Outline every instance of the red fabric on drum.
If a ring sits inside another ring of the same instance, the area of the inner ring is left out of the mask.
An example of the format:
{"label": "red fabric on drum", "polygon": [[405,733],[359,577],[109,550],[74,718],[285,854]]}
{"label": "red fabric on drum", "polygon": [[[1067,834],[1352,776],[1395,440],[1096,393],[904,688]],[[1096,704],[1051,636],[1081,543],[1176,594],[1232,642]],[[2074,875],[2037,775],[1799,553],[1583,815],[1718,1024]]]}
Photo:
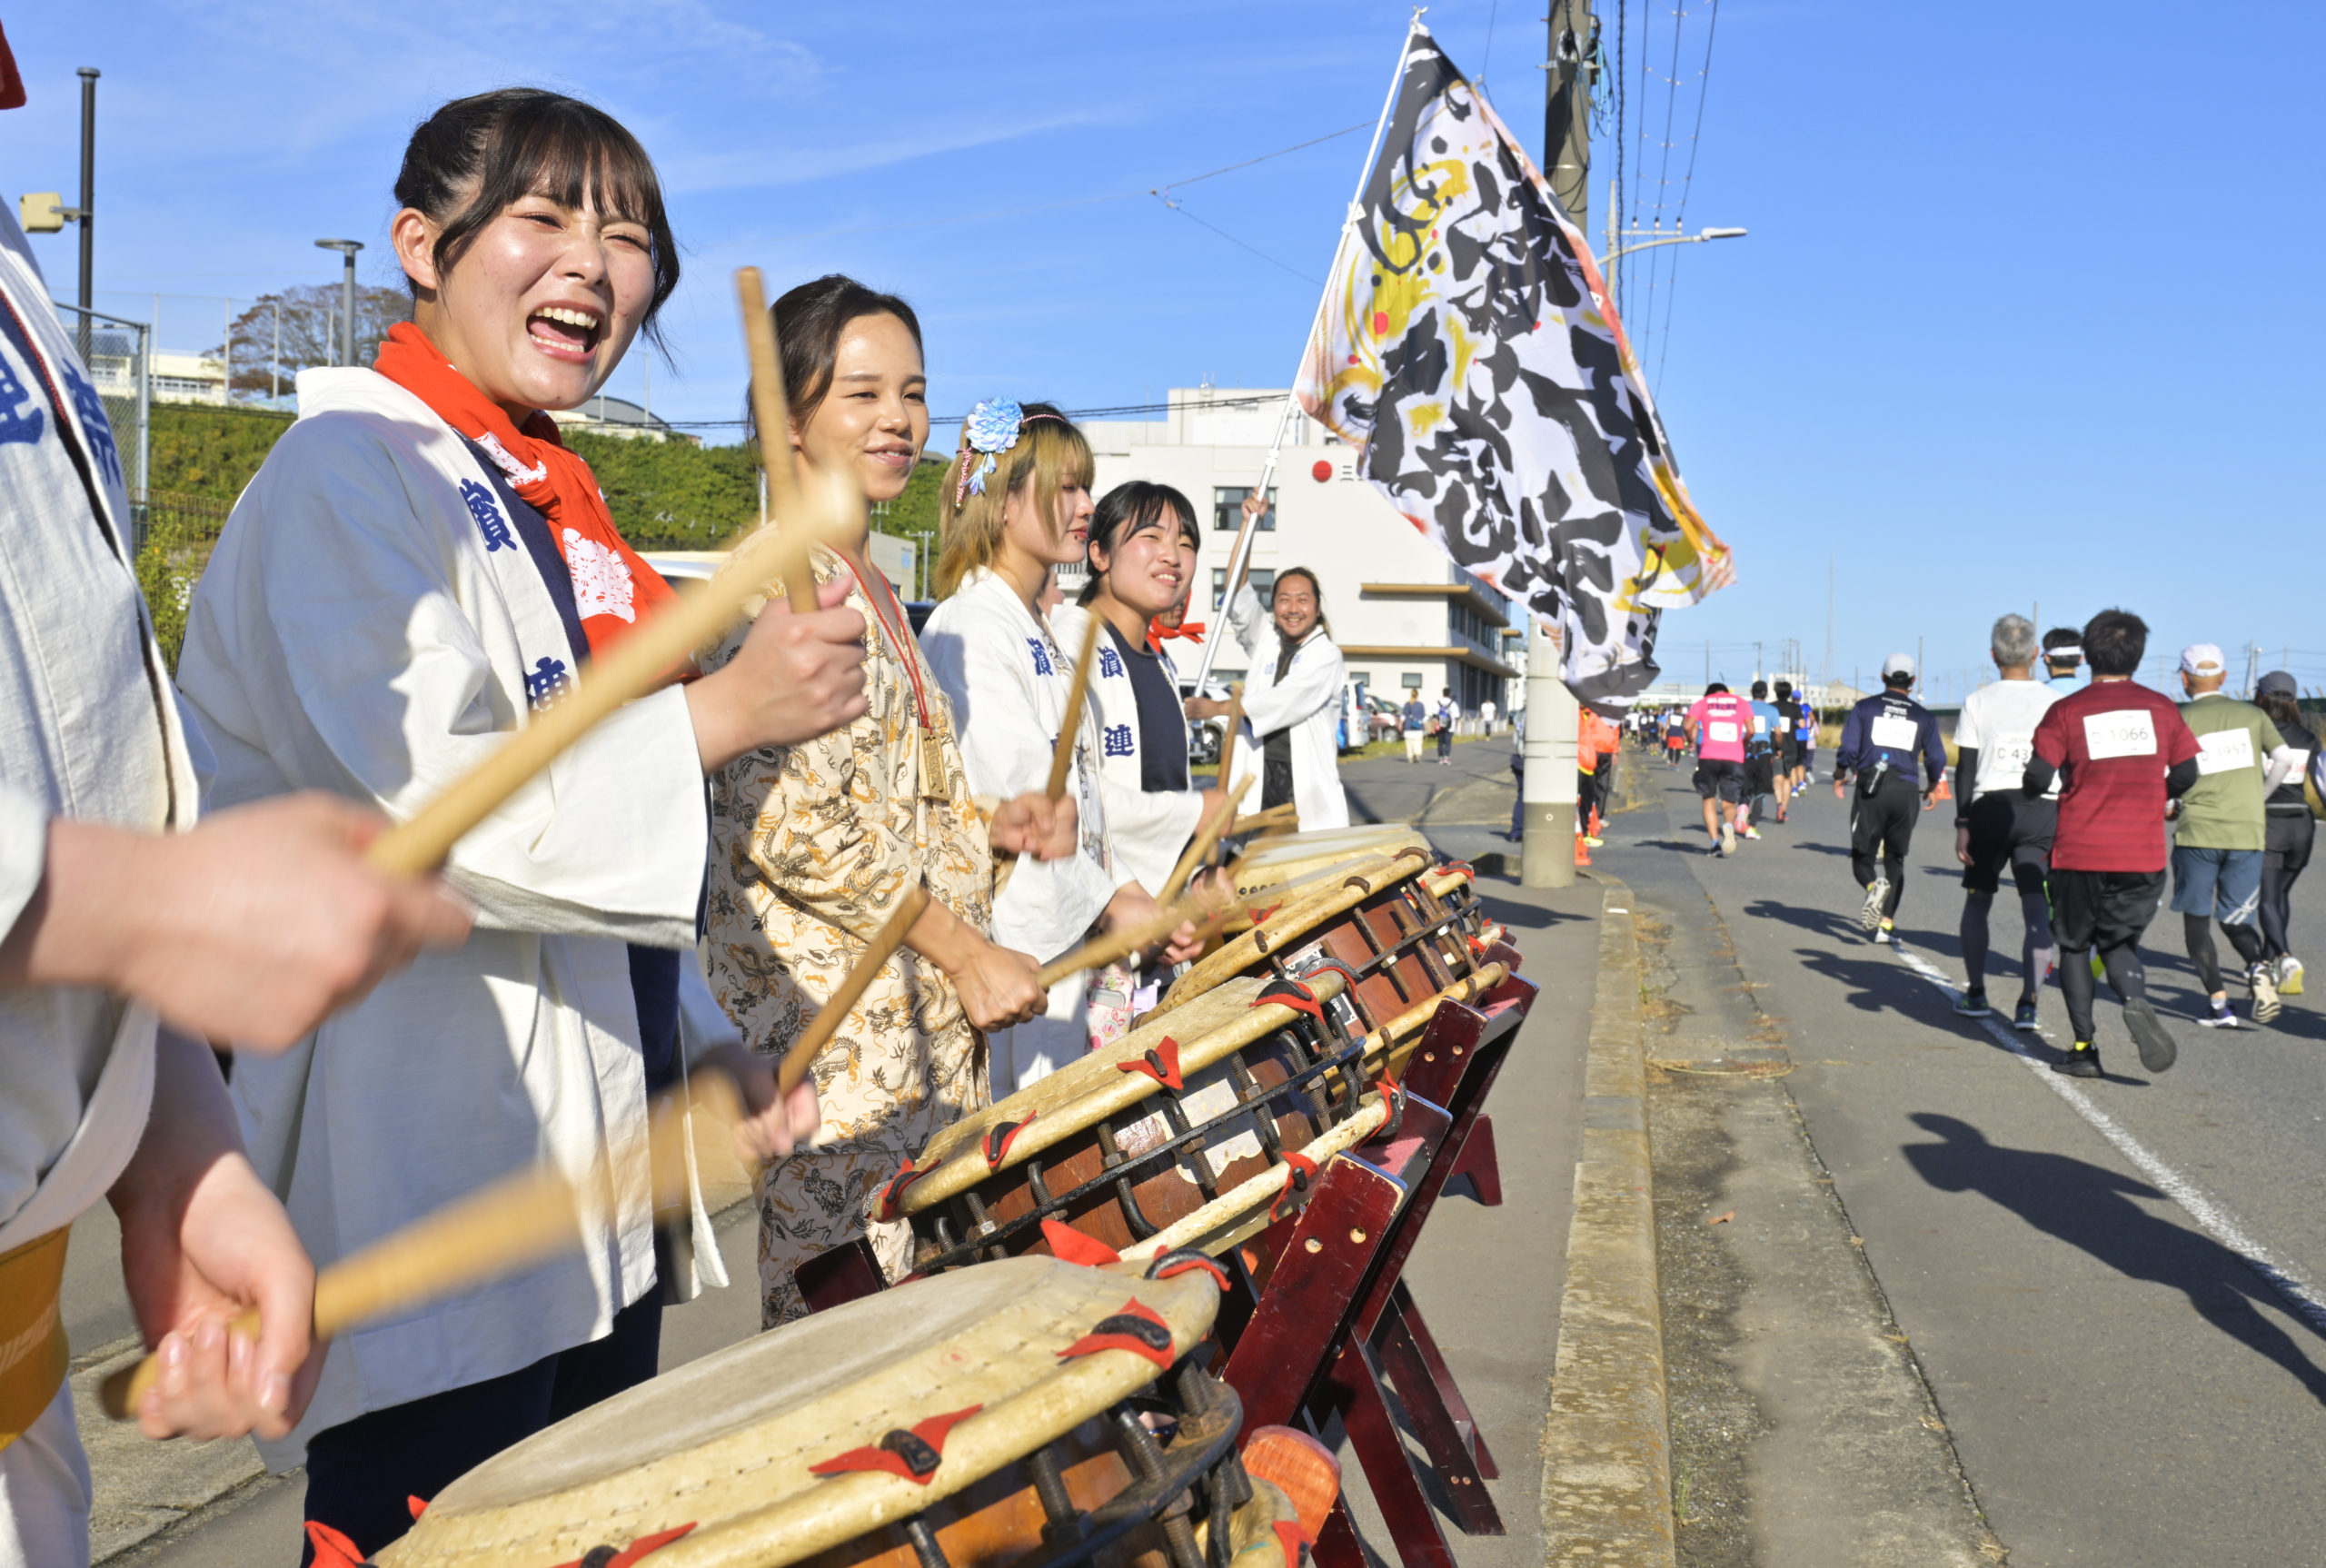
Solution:
{"label": "red fabric on drum", "polygon": [[1285,1568],[1297,1568],[1302,1559],[1303,1549],[1311,1543],[1311,1539],[1297,1521],[1277,1521],[1273,1527],[1277,1536],[1285,1561]]}
{"label": "red fabric on drum", "polygon": [[1167,1036],[1158,1046],[1148,1051],[1142,1058],[1119,1062],[1117,1066],[1119,1071],[1144,1073],[1163,1086],[1176,1092],[1184,1089],[1184,1080],[1179,1063],[1179,1046],[1175,1037]]}
{"label": "red fabric on drum", "polygon": [[1310,987],[1299,981],[1282,978],[1268,982],[1247,1007],[1255,1007],[1271,1004],[1281,1005],[1307,1014],[1323,1022],[1322,1007]]}
{"label": "red fabric on drum", "polygon": [[1128,1334],[1094,1333],[1086,1335],[1058,1354],[1060,1359],[1072,1359],[1107,1350],[1120,1350],[1142,1356],[1168,1372],[1174,1361],[1168,1327],[1160,1315],[1133,1297],[1112,1316],[1141,1319],[1162,1330],[1167,1347],[1160,1350]]}
{"label": "red fabric on drum", "polygon": [[[933,1468],[928,1475],[917,1475],[900,1454],[883,1447],[870,1446],[851,1449],[810,1467],[810,1474],[821,1476],[868,1471],[885,1472],[926,1486],[936,1472]],[[926,1444],[941,1458],[944,1444],[952,1427],[983,1409],[980,1404],[924,1419],[909,1429],[912,1435]]]}
{"label": "red fabric on drum", "polygon": [[876,1206],[876,1217],[884,1222],[896,1218],[896,1206],[910,1184],[943,1163],[940,1159],[926,1169],[917,1168],[913,1161],[909,1160],[883,1188]]}
{"label": "red fabric on drum", "polygon": [[1207,1258],[1198,1256],[1182,1258],[1168,1265],[1156,1270],[1153,1278],[1167,1279],[1195,1269],[1201,1269],[1211,1275],[1217,1286],[1224,1292],[1228,1288],[1229,1281],[1226,1271],[1218,1265]]}
{"label": "red fabric on drum", "polygon": [[1296,1152],[1287,1152],[1284,1162],[1294,1173],[1282,1193],[1270,1207],[1270,1221],[1280,1220],[1297,1196],[1314,1184],[1320,1167],[1312,1158]]}
{"label": "red fabric on drum", "polygon": [[363,1557],[350,1538],[331,1526],[309,1520],[304,1525],[305,1533],[313,1549],[315,1568],[367,1568]]}
{"label": "red fabric on drum", "polygon": [[989,1169],[999,1169],[1006,1162],[1010,1148],[1018,1137],[1039,1116],[1035,1112],[1018,1123],[995,1126],[989,1129],[983,1141],[984,1153]]}
{"label": "red fabric on drum", "polygon": [[1055,1219],[1046,1218],[1041,1221],[1041,1229],[1053,1256],[1062,1261],[1087,1266],[1095,1266],[1119,1262],[1121,1255],[1103,1241],[1086,1235]]}

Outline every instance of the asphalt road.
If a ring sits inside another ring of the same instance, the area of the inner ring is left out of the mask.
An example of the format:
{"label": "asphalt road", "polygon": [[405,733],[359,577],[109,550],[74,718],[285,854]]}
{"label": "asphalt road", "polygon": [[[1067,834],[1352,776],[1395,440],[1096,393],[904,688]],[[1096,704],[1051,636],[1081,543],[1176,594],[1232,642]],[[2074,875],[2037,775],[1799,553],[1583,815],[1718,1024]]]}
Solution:
{"label": "asphalt road", "polygon": [[[2074,1085],[2042,1067],[2064,1042],[2064,1008],[2055,987],[2043,992],[2042,1040],[1953,1017],[1962,904],[1949,807],[1922,819],[1899,919],[1904,954],[1869,945],[1854,922],[1861,895],[1847,868],[1845,806],[1821,784],[1778,826],[1727,859],[1709,855],[1687,772],[1644,769],[1645,804],[1615,818],[1598,860],[1667,920],[1723,925],[1759,1012],[1781,1021],[1794,1060],[1786,1082],[1898,1323],[1927,1377],[1978,1502],[2017,1568],[2058,1564],[2166,1565],[2326,1562],[2326,1305],[2311,1281],[2326,1270],[2326,992],[2291,1000],[2274,1027],[2221,1035],[2195,1026],[2199,997],[2174,915],[2162,915],[2143,949],[2154,999],[2182,1051],[2170,1073],[2143,1072],[2103,987],[2099,1024],[2107,1081]],[[2015,908],[2001,898],[1988,990],[2007,1007],[2019,988]],[[2295,900],[2295,943],[2326,936],[2326,881],[2313,874]]]}

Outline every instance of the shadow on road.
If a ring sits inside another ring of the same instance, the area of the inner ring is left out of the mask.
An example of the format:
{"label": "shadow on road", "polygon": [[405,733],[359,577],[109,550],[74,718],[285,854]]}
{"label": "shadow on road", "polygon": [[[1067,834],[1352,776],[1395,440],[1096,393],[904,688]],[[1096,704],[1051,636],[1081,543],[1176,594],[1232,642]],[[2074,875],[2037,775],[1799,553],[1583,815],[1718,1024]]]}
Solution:
{"label": "shadow on road", "polygon": [[2322,1404],[2326,1404],[2326,1375],[2294,1339],[2255,1307],[2261,1301],[2283,1308],[2243,1258],[2207,1236],[2149,1213],[2132,1200],[2168,1201],[2165,1195],[2130,1177],[2068,1156],[1993,1144],[1975,1126],[1943,1114],[1918,1113],[1908,1118],[1940,1142],[1901,1146],[1907,1162],[1933,1186],[1946,1192],[1975,1192],[2021,1217],[2033,1228],[2079,1248],[2131,1279],[2152,1282],[2181,1290],[2204,1321],[2288,1371]]}
{"label": "shadow on road", "polygon": [[1821,843],[1801,842],[1792,846],[1795,850],[1846,858],[1851,854],[1847,847]]}

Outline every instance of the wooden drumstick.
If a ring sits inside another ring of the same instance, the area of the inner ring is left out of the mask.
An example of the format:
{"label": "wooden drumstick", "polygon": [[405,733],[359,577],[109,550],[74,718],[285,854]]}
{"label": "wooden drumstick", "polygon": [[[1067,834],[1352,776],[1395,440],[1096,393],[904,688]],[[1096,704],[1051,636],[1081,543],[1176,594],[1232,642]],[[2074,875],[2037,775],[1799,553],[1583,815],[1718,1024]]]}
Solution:
{"label": "wooden drumstick", "polygon": [[1237,740],[1243,719],[1241,698],[1244,688],[1241,682],[1230,686],[1230,700],[1218,763],[1218,778],[1223,784],[1232,777],[1232,762]]}
{"label": "wooden drumstick", "polygon": [[[788,408],[773,320],[765,300],[760,273],[754,266],[737,269],[736,285],[742,315],[750,374],[750,392],[771,517],[783,518],[794,513],[799,494]],[[797,571],[784,575],[788,600],[795,612],[809,613],[817,608],[817,590],[811,574]]]}
{"label": "wooden drumstick", "polygon": [[1046,792],[1052,800],[1062,798],[1079,736],[1090,675],[1100,632],[1100,617],[1095,611],[1089,614],[1086,638],[1072,675],[1064,723],[1055,749]]}
{"label": "wooden drumstick", "polygon": [[[544,1162],[444,1207],[323,1270],[316,1278],[313,1330],[317,1339],[332,1337],[354,1325],[532,1265],[582,1241],[575,1189],[563,1175]],[[100,1394],[104,1410],[118,1420],[131,1418],[159,1374],[159,1359],[151,1355],[104,1380]],[[228,1331],[255,1340],[261,1332],[260,1315],[254,1309],[233,1319]]]}
{"label": "wooden drumstick", "polygon": [[1172,870],[1158,898],[1158,903],[1168,905],[1178,898],[1197,867],[1208,858],[1234,815],[1237,807],[1255,780],[1247,779],[1230,792],[1222,807],[1215,810],[1210,820],[1203,827]]}
{"label": "wooden drumstick", "polygon": [[1041,968],[1037,983],[1046,988],[1072,975],[1111,962],[1166,938],[1181,924],[1193,920],[1200,925],[1226,913],[1230,905],[1217,898],[1192,897],[1161,909],[1150,918],[1127,929],[1111,932]]}
{"label": "wooden drumstick", "polygon": [[1249,833],[1264,829],[1289,826],[1297,823],[1297,805],[1288,801],[1238,819],[1229,836],[1240,838]]}
{"label": "wooden drumstick", "polygon": [[910,929],[928,907],[929,894],[920,883],[908,888],[894,911],[870,942],[865,953],[834,989],[827,1002],[790,1047],[777,1067],[778,1097],[788,1095],[806,1077],[817,1054],[830,1038],[883,966],[905,940]]}

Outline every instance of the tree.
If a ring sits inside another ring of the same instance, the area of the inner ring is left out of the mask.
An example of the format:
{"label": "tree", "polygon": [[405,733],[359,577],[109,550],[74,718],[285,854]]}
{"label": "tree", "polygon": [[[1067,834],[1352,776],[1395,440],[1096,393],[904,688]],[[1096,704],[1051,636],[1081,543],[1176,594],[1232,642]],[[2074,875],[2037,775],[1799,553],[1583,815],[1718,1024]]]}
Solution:
{"label": "tree", "polygon": [[[299,370],[336,363],[343,300],[341,284],[300,284],[263,296],[233,323],[233,391],[266,396],[277,388],[288,393]],[[412,319],[411,301],[404,290],[359,284],[356,290],[356,335],[358,362],[369,366],[391,324]],[[277,306],[280,310],[281,352],[275,357]],[[205,353],[213,359],[220,357],[224,345],[213,345]]]}

